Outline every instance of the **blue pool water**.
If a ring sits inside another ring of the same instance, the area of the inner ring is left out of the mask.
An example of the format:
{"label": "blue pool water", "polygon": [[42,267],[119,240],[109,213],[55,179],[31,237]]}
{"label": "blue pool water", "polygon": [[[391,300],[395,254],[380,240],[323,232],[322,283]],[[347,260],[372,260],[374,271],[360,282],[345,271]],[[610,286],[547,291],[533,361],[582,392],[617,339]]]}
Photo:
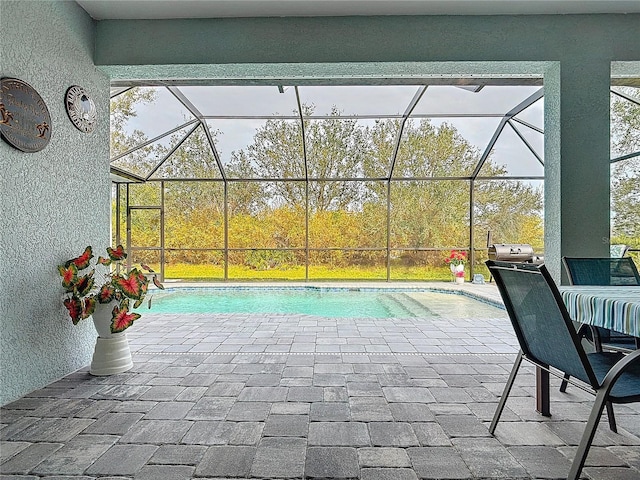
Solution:
{"label": "blue pool water", "polygon": [[170,288],[153,294],[150,313],[280,313],[317,315],[327,317],[350,317],[393,318],[434,316],[426,306],[414,300],[405,293],[396,291],[365,291],[345,289],[295,288],[199,288]]}
{"label": "blue pool water", "polygon": [[230,287],[182,287],[168,288],[162,291],[154,290],[150,312],[145,304],[137,310],[141,313],[175,314],[190,313],[303,314],[336,318],[406,318],[410,317],[460,319],[505,317],[504,308],[460,294],[435,290],[410,288],[349,288],[308,286],[304,287],[259,287],[234,286]]}

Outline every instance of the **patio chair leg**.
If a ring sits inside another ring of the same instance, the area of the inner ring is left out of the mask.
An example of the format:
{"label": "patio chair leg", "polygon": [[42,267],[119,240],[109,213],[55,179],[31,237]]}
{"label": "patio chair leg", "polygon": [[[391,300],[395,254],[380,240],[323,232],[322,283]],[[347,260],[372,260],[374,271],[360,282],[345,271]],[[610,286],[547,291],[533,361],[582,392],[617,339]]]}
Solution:
{"label": "patio chair leg", "polygon": [[521,350],[519,351],[514,364],[511,372],[504,389],[498,405],[491,423],[489,429],[489,433],[493,435],[495,431],[498,422],[507,400],[509,394],[515,380],[516,375],[522,362],[523,355]]}
{"label": "patio chair leg", "polygon": [[566,392],[566,389],[568,385],[568,380],[570,377],[570,375],[565,373],[562,380],[559,391],[562,393]]}
{"label": "patio chair leg", "polygon": [[583,467],[591,445],[605,405],[607,396],[608,389],[602,389],[597,395],[580,443],[576,452],[574,458],[567,480],[578,480]]}
{"label": "patio chair leg", "polygon": [[611,402],[606,402],[606,408],[608,419],[610,429],[615,433],[617,433],[617,428],[614,414],[613,405]]}
{"label": "patio chair leg", "polygon": [[593,342],[594,344],[595,350],[597,353],[601,353],[603,351],[602,342],[600,335],[597,329],[591,326],[589,326],[590,329],[592,333]]}

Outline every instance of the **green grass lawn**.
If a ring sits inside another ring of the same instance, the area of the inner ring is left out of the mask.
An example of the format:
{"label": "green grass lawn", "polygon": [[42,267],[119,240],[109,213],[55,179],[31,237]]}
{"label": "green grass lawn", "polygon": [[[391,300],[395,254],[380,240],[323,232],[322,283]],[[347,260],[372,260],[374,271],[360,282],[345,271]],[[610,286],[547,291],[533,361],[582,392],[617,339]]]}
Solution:
{"label": "green grass lawn", "polygon": [[[324,266],[309,266],[309,280],[353,280],[386,281],[386,267],[364,267],[356,266],[341,268],[332,268]],[[202,281],[220,281],[224,279],[224,268],[220,265],[169,264],[165,269],[165,280]],[[240,280],[244,281],[255,280],[305,280],[305,268],[301,266],[282,269],[258,270],[240,266],[230,266],[228,272],[228,280]],[[425,266],[408,267],[404,266],[392,266],[390,279],[400,281],[451,281],[451,273],[448,266],[437,267]],[[477,266],[475,272],[488,275],[484,266]],[[467,280],[469,280],[469,273],[467,269]]]}

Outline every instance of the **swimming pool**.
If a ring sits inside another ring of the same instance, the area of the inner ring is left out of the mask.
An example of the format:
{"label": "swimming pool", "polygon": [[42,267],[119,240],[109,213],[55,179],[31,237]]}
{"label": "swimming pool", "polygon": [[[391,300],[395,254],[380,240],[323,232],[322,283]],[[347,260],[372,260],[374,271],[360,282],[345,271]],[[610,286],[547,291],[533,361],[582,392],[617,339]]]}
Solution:
{"label": "swimming pool", "polygon": [[259,313],[302,314],[336,318],[391,318],[430,317],[469,318],[473,316],[496,316],[500,309],[465,296],[424,290],[361,289],[311,287],[193,287],[189,288],[170,288],[153,294],[153,298],[150,313]]}

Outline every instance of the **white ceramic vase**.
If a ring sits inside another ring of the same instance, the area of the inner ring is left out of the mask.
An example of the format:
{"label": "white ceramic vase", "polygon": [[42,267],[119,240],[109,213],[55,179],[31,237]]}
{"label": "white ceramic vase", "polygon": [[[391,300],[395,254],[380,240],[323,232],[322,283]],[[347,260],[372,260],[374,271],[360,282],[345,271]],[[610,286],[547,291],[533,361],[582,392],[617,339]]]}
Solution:
{"label": "white ceramic vase", "polygon": [[111,329],[112,313],[114,306],[118,304],[115,300],[107,304],[103,304],[97,303],[94,313],[92,315],[94,326],[100,338],[112,338],[113,336],[119,334],[111,334]]}
{"label": "white ceramic vase", "polygon": [[452,265],[451,269],[455,279],[455,282],[459,284],[463,284],[465,280],[464,275],[464,264],[459,264],[461,265]]}
{"label": "white ceramic vase", "polygon": [[113,301],[107,304],[98,304],[92,316],[94,325],[98,334],[90,369],[90,373],[97,376],[110,375],[124,372],[132,368],[133,364],[127,337],[125,332],[111,333],[112,311],[117,302]]}

